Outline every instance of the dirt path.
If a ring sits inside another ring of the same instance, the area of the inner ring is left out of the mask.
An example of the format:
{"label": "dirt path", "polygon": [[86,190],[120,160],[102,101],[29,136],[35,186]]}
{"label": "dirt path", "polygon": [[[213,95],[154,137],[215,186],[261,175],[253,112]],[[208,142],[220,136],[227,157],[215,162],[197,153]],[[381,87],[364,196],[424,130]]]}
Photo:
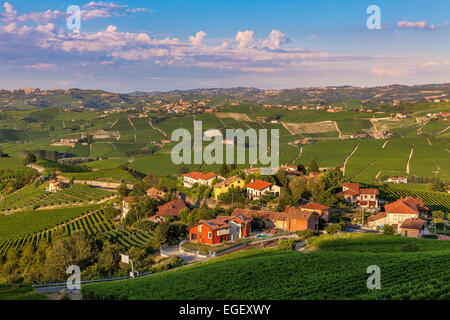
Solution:
{"label": "dirt path", "polygon": [[377,174],[375,178],[375,180],[379,180],[378,179],[381,173],[381,169]]}
{"label": "dirt path", "polygon": [[432,146],[432,144],[429,138],[426,138],[428,142],[429,145]]}
{"label": "dirt path", "polygon": [[282,120],[281,123],[285,129],[289,131],[291,135],[295,135],[296,134],[292,131],[291,130]]}
{"label": "dirt path", "polygon": [[119,120],[118,118],[111,126],[110,128],[112,128],[116,125]]}
{"label": "dirt path", "polygon": [[414,151],[414,146],[413,146],[410,153],[407,163],[406,170],[407,174],[410,174],[410,162],[412,158]]}
{"label": "dirt path", "polygon": [[433,160],[435,164],[437,169],[434,173],[437,175],[440,173],[441,169],[437,162],[434,160]]}
{"label": "dirt path", "polygon": [[62,120],[63,128],[66,129],[66,125],[64,120]]}
{"label": "dirt path", "polygon": [[342,140],[342,133],[339,127],[338,126],[337,122],[335,121],[333,121],[333,122],[335,126],[337,131],[338,131],[339,135],[339,136],[338,138]]}
{"label": "dirt path", "polygon": [[299,153],[298,154],[295,159],[290,163],[293,164],[297,161],[300,156],[301,158],[301,156],[303,152],[303,145],[300,149]]}
{"label": "dirt path", "polygon": [[154,125],[150,117],[149,121],[149,125],[155,130],[159,131],[164,137],[165,138],[167,138],[167,134],[158,127]]}
{"label": "dirt path", "polygon": [[133,129],[135,133],[134,134],[134,142],[136,143],[137,140],[136,135],[136,131],[137,131],[131,119],[131,118],[128,117],[128,120]]}
{"label": "dirt path", "polygon": [[377,132],[378,131],[376,123],[376,120],[374,119],[370,119],[370,121],[372,125],[374,128],[375,132]]}
{"label": "dirt path", "polygon": [[359,141],[352,152],[348,155],[344,162],[343,171],[343,176],[347,175],[346,174],[346,168],[348,161],[351,157],[357,150],[359,146],[361,141]]}
{"label": "dirt path", "polygon": [[386,140],[384,144],[382,145],[382,149],[384,149],[390,140],[388,140],[390,139]]}
{"label": "dirt path", "polygon": [[437,135],[443,134],[444,133],[450,129],[450,126],[447,127],[447,128],[437,133]]}

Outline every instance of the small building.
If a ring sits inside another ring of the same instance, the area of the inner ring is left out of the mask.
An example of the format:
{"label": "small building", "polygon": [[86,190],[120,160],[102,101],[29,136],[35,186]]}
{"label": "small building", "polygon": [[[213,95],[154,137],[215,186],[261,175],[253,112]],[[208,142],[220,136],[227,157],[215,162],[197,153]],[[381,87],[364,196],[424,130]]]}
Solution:
{"label": "small building", "polygon": [[124,197],[122,201],[122,219],[126,217],[126,216],[129,212],[134,204],[136,204],[136,201],[134,197]]}
{"label": "small building", "polygon": [[149,188],[146,192],[147,196],[155,200],[161,200],[165,198],[166,197],[166,193],[155,188]]}
{"label": "small building", "polygon": [[405,177],[391,177],[390,178],[389,177],[387,181],[388,183],[399,184],[406,184],[408,183],[408,179]]}
{"label": "small building", "polygon": [[308,229],[316,231],[318,230],[318,214],[309,211],[305,211],[300,208],[289,207],[284,210],[285,216],[286,226],[285,231],[303,231]]}
{"label": "small building", "polygon": [[231,188],[241,188],[241,189],[245,187],[245,181],[237,176],[232,176],[234,177],[231,177],[226,180],[219,183],[214,186],[214,190],[213,192],[215,201],[216,200],[218,200],[221,194],[228,193]]}
{"label": "small building", "polygon": [[406,220],[411,219],[417,219],[421,216],[428,216],[429,210],[420,199],[415,198],[411,197],[407,197],[398,200],[392,203],[385,205],[385,212],[381,212],[373,216],[368,219],[368,226],[373,229],[382,228],[386,225],[391,225],[399,234],[401,231],[401,226]]}
{"label": "small building", "polygon": [[257,179],[246,185],[245,186],[247,189],[247,198],[251,200],[256,200],[261,198],[263,194],[268,193],[272,193],[274,197],[278,197],[280,193],[281,188],[279,186],[272,184],[274,183],[264,181]]}
{"label": "small building", "polygon": [[55,193],[60,191],[67,187],[66,186],[64,183],[63,183],[59,181],[55,180],[50,180],[47,187],[46,186],[46,191],[49,192]]}
{"label": "small building", "polygon": [[215,219],[207,220],[202,220],[195,225],[188,228],[190,242],[199,243],[210,245],[219,245],[226,242],[248,237],[251,233],[251,224],[252,218],[239,215],[233,216],[219,216]]}
{"label": "small building", "polygon": [[424,230],[426,221],[422,219],[418,218],[413,218],[405,220],[401,225],[400,228],[400,233],[404,236],[406,237],[421,238],[423,237]]}
{"label": "small building", "polygon": [[214,173],[208,173],[194,172],[190,172],[192,173],[183,174],[183,185],[188,188],[192,188],[193,184],[205,185],[211,188],[213,180],[218,176]]}
{"label": "small building", "polygon": [[358,206],[362,208],[374,209],[378,209],[379,205],[379,198],[378,200],[379,193],[379,189],[366,189],[360,188],[359,183],[343,183],[343,191],[337,194],[344,198],[344,200],[354,205]]}
{"label": "small building", "polygon": [[161,218],[168,217],[174,217],[178,219],[179,215],[182,210],[187,208],[185,204],[182,199],[179,199],[172,201],[160,206],[158,206],[158,210],[156,213],[157,216]]}
{"label": "small building", "polygon": [[306,211],[312,212],[318,214],[318,216],[324,220],[324,221],[328,222],[329,218],[329,213],[330,207],[317,203],[310,203],[299,207],[301,210]]}

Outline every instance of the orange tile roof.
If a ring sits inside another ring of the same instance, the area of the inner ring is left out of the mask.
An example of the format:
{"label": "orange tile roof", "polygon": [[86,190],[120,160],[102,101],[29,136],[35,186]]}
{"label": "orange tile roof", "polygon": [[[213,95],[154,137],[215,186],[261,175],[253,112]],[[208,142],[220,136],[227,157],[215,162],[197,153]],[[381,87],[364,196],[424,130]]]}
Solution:
{"label": "orange tile roof", "polygon": [[257,179],[250,183],[245,186],[245,187],[258,190],[261,191],[273,185],[272,183],[260,180]]}
{"label": "orange tile roof", "polygon": [[407,197],[409,198],[404,198],[400,199],[395,202],[386,205],[384,210],[388,213],[394,213],[415,214],[419,214],[421,209],[422,210],[429,210],[420,199],[413,198],[411,197]]}
{"label": "orange tile roof", "polygon": [[423,228],[426,221],[421,219],[413,218],[415,219],[408,219],[404,221],[400,227],[400,228],[405,229],[421,229]]}
{"label": "orange tile roof", "polygon": [[361,193],[360,192],[359,184],[357,183],[343,183],[343,187],[347,188],[351,190],[357,194]]}
{"label": "orange tile roof", "polygon": [[283,212],[286,216],[286,218],[292,218],[297,219],[308,220],[313,216],[318,216],[315,213],[308,211],[301,210],[300,208],[292,207],[287,207]]}
{"label": "orange tile roof", "polygon": [[211,179],[217,176],[215,173],[208,173],[194,172],[190,172],[192,173],[183,174],[183,176],[191,178],[195,180],[202,180],[206,181]]}
{"label": "orange tile roof", "polygon": [[377,189],[360,189],[360,194],[368,194],[379,195],[379,190]]}
{"label": "orange tile roof", "polygon": [[387,217],[387,214],[384,212],[381,212],[377,213],[377,214],[373,216],[368,218],[368,221],[374,221]]}
{"label": "orange tile roof", "polygon": [[328,206],[317,203],[310,203],[299,207],[301,208],[315,210],[320,210],[322,211],[331,209]]}
{"label": "orange tile roof", "polygon": [[172,201],[160,206],[158,206],[158,211],[156,214],[159,216],[179,216],[180,211],[186,208],[186,206],[182,199],[178,199],[173,201]]}

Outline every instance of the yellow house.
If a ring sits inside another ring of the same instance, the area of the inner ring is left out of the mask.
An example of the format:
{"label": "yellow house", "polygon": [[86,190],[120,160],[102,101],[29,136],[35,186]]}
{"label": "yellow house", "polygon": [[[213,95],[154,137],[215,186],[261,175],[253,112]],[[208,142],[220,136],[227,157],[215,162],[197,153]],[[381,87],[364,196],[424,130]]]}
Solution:
{"label": "yellow house", "polygon": [[213,192],[215,201],[216,200],[218,200],[220,195],[228,192],[230,188],[244,188],[245,184],[245,181],[237,176],[232,176],[234,177],[229,178],[226,180],[219,183],[214,186],[214,192]]}

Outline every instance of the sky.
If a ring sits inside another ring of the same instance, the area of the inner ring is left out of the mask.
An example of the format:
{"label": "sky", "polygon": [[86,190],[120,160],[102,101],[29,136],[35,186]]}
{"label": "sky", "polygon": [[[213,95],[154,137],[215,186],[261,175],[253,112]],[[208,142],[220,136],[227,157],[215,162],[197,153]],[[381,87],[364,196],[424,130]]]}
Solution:
{"label": "sky", "polygon": [[[363,87],[396,84],[450,83],[450,1],[446,0],[332,0],[254,0],[221,0],[97,1],[0,1],[0,88],[6,89],[27,88],[63,88],[100,89],[123,93],[135,91],[164,91],[178,89],[233,87],[237,86],[276,89],[319,86],[353,85]],[[367,20],[374,24],[373,11],[366,13],[370,5],[376,5],[380,10],[379,28],[368,28]],[[78,29],[67,9],[73,5],[80,7],[80,24]]]}

